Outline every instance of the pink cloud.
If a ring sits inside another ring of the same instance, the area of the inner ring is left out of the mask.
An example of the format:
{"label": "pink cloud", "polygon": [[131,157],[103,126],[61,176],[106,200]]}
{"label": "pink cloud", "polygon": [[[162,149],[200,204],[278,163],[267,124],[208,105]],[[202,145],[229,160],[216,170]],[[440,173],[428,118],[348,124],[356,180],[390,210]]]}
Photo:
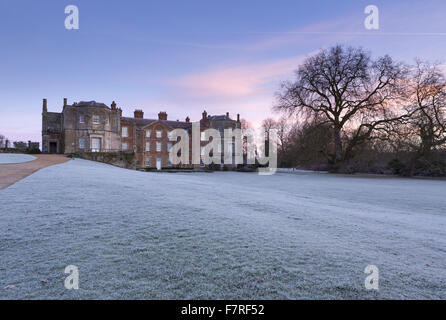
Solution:
{"label": "pink cloud", "polygon": [[269,83],[282,80],[291,75],[292,71],[296,69],[304,57],[294,57],[290,58],[256,64],[218,68],[208,71],[183,76],[175,80],[173,84],[180,88],[182,93],[190,97],[212,97],[234,98],[245,97],[254,94],[261,88]]}

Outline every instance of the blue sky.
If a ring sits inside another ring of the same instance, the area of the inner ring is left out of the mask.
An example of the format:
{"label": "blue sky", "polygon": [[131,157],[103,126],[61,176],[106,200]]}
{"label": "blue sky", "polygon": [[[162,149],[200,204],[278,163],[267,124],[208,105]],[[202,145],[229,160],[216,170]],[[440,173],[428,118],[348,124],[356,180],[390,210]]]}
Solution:
{"label": "blue sky", "polygon": [[[228,1],[124,1],[0,0],[0,132],[13,140],[40,140],[42,98],[47,98],[50,111],[61,111],[64,96],[70,101],[94,100],[110,104],[114,99],[123,110],[124,115],[130,116],[135,108],[143,108],[146,117],[155,117],[159,111],[167,111],[170,119],[198,118],[205,108],[210,114],[237,113],[255,125],[270,115],[275,93],[282,81],[293,78],[292,72],[304,57],[322,48],[338,43],[363,47],[371,51],[374,56],[389,54],[396,59],[411,63],[415,57],[442,62],[446,59],[446,4],[444,0],[420,1],[409,0],[283,1]],[[372,3],[380,9],[380,29],[371,31],[364,28],[364,8]],[[65,6],[72,4],[79,7],[80,30],[65,30]]]}

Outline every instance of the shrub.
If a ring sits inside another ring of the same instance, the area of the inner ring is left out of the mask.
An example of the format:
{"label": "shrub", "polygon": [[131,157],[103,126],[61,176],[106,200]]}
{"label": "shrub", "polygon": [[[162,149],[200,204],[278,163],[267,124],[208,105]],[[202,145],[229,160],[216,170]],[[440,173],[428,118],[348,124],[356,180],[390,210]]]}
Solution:
{"label": "shrub", "polygon": [[406,175],[408,170],[407,166],[397,158],[394,158],[388,163],[387,167],[390,171],[391,169],[392,174],[397,175]]}

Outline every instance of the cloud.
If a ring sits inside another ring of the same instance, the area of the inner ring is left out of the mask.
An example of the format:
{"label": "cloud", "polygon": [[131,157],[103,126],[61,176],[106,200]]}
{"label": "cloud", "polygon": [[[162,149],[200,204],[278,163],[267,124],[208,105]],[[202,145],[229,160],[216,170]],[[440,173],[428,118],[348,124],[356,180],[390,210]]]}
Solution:
{"label": "cloud", "polygon": [[302,61],[303,57],[300,56],[255,64],[224,67],[215,68],[211,70],[182,76],[173,81],[173,85],[179,88],[180,92],[190,97],[197,97],[204,98],[208,97],[237,98],[245,97],[254,94],[267,85],[271,83],[283,80],[292,74],[292,73]]}

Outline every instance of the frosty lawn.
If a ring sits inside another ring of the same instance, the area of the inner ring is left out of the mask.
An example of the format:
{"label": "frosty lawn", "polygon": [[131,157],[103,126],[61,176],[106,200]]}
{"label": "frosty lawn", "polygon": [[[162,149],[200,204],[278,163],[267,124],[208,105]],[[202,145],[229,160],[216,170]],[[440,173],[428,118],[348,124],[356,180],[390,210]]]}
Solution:
{"label": "frosty lawn", "polygon": [[36,157],[28,155],[22,154],[14,154],[4,153],[0,153],[0,164],[4,164],[21,163],[32,161],[36,159]]}
{"label": "frosty lawn", "polygon": [[[271,176],[232,172],[166,174],[131,171],[89,161],[76,160],[46,168],[5,189],[0,191],[0,298],[43,298],[194,299],[253,299],[364,298],[368,299],[399,298],[446,298],[446,182],[392,178],[364,178],[305,173],[281,173]],[[364,286],[364,268],[371,264],[378,266],[380,273],[380,292],[367,291]],[[71,264],[79,267],[80,289],[70,291],[64,288],[64,268]]]}

